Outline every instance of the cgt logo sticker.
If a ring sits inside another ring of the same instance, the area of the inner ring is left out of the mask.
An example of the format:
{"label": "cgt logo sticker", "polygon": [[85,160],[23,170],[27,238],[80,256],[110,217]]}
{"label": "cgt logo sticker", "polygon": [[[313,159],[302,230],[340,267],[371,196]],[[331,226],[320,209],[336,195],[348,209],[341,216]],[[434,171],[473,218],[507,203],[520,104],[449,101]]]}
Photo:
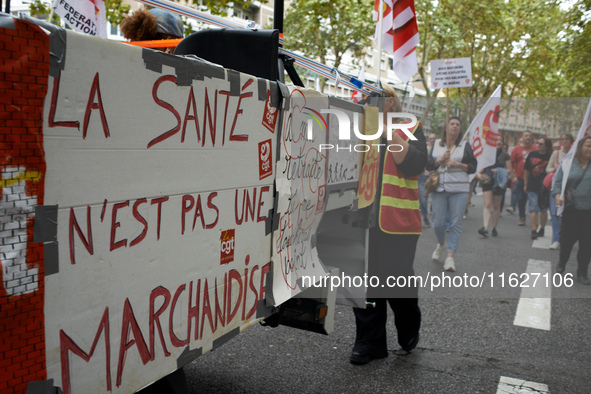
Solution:
{"label": "cgt logo sticker", "polygon": [[273,174],[272,161],[272,143],[271,139],[264,141],[260,142],[258,146],[259,156],[259,181]]}
{"label": "cgt logo sticker", "polygon": [[262,123],[264,127],[265,127],[272,133],[274,133],[278,117],[278,112],[277,108],[273,107],[271,103],[270,96],[270,90],[267,90],[267,100],[265,106]]}
{"label": "cgt logo sticker", "polygon": [[220,265],[227,264],[234,261],[235,237],[235,229],[226,230],[221,232],[220,261]]}

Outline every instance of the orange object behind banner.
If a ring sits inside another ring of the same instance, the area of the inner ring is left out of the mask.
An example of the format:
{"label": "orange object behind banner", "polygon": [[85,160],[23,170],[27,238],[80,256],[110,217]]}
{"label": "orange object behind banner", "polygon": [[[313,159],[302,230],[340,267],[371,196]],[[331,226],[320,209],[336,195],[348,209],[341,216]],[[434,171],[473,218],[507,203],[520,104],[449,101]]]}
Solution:
{"label": "orange object behind banner", "polygon": [[164,48],[175,47],[179,44],[182,39],[168,39],[164,40],[160,40],[140,41],[125,42],[123,43],[136,46],[140,46],[146,48]]}

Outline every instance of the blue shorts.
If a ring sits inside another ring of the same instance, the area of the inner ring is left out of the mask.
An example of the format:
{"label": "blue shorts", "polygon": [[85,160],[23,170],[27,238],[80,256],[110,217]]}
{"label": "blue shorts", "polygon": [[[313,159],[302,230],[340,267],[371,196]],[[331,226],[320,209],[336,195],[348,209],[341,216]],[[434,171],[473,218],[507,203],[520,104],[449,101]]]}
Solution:
{"label": "blue shorts", "polygon": [[540,207],[539,201],[539,197],[538,193],[534,192],[528,192],[527,194],[528,200],[529,212],[547,212],[548,208],[549,207],[545,206]]}

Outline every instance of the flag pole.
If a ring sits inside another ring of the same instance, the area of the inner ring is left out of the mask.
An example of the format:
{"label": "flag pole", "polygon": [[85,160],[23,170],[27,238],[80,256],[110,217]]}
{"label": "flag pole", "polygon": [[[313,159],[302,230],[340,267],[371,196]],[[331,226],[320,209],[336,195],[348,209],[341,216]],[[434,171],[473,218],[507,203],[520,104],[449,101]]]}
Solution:
{"label": "flag pole", "polygon": [[381,72],[381,63],[383,34],[382,30],[383,22],[383,0],[380,0],[379,4],[378,15],[378,56],[377,85],[380,86]]}
{"label": "flag pole", "polygon": [[50,23],[52,22],[52,19],[55,12],[55,5],[56,4],[52,3],[51,8],[50,14],[49,14],[47,22]]}
{"label": "flag pole", "polygon": [[448,152],[450,149],[450,141],[449,134],[447,129],[449,124],[449,88],[446,88],[446,125],[445,123],[446,137],[447,141],[446,142]]}

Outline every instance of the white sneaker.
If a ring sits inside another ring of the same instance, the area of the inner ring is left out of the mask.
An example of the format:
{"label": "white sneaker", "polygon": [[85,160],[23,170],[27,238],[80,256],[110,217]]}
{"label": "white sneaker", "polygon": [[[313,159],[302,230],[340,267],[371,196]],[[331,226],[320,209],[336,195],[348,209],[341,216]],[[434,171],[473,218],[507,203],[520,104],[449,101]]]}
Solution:
{"label": "white sneaker", "polygon": [[456,269],[455,270],[455,265],[454,258],[452,257],[447,257],[446,259],[443,267],[445,271],[450,271],[454,272]]}
{"label": "white sneaker", "polygon": [[511,214],[514,214],[515,210],[511,207],[507,207],[506,210],[508,212]]}
{"label": "white sneaker", "polygon": [[559,242],[555,241],[557,242],[553,242],[549,247],[549,249],[554,250],[558,250],[560,246]]}
{"label": "white sneaker", "polygon": [[441,245],[438,243],[435,250],[432,255],[432,260],[439,261],[442,252],[444,251],[445,247],[445,241],[444,244]]}

